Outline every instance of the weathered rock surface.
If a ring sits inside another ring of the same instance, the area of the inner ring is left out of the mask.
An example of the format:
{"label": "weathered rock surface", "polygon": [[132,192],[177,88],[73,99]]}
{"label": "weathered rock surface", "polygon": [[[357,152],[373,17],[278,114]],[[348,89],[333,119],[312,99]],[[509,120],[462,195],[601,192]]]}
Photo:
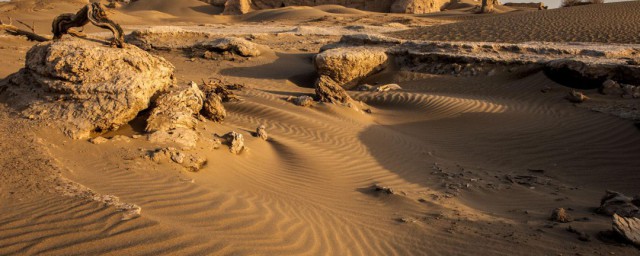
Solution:
{"label": "weathered rock surface", "polygon": [[291,97],[287,100],[294,103],[295,105],[304,107],[308,107],[313,105],[314,101],[312,97],[305,95],[300,95],[302,96],[295,97]]}
{"label": "weathered rock surface", "polygon": [[136,47],[128,47],[123,49],[107,47],[84,40],[76,40],[72,39],[41,43],[34,46],[27,53],[25,67],[2,82],[6,88],[4,93],[8,93],[13,106],[22,110],[26,116],[33,116],[37,119],[45,119],[62,126],[66,134],[77,139],[89,138],[90,132],[113,130],[135,118],[138,112],[149,107],[150,101],[153,96],[173,84],[174,66],[162,58],[154,56]]}
{"label": "weathered rock surface", "polygon": [[202,114],[210,120],[218,122],[223,121],[227,114],[225,109],[222,103],[225,102],[234,101],[238,100],[237,96],[236,96],[229,90],[225,88],[221,81],[211,81],[207,83],[203,83],[200,87],[203,92],[205,96],[204,105],[202,110]]}
{"label": "weathered rock surface", "polygon": [[203,107],[204,98],[204,94],[198,87],[196,83],[192,82],[185,88],[181,88],[170,91],[162,95],[154,102],[154,106],[147,121],[147,125],[145,129],[147,132],[168,131],[178,128],[193,128],[197,125],[198,121],[196,117]]}
{"label": "weathered rock surface", "polygon": [[604,82],[603,83],[601,89],[600,87],[600,92],[605,95],[615,95],[619,96],[623,94],[624,92],[622,89],[621,85],[615,81],[609,79]]}
{"label": "weathered rock surface", "polygon": [[581,92],[579,91],[573,90],[569,92],[569,93],[566,97],[567,100],[574,103],[581,103],[589,99],[589,97],[588,97]]}
{"label": "weathered rock surface", "polygon": [[622,217],[614,213],[613,218],[613,227],[614,231],[621,235],[621,236],[625,238],[635,245],[640,247],[640,219],[633,217],[625,218],[627,217]]}
{"label": "weathered rock surface", "polygon": [[222,137],[225,139],[229,146],[230,150],[233,154],[239,154],[246,150],[246,148],[244,144],[244,138],[242,134],[235,132],[230,132],[226,134]]}
{"label": "weathered rock surface", "polygon": [[346,89],[350,89],[354,87],[363,79],[375,73],[380,71],[386,67],[388,61],[388,57],[384,48],[366,47],[349,47],[345,48],[340,48],[330,49],[316,55],[315,60],[316,69],[319,75],[329,77],[340,86]]}
{"label": "weathered rock surface", "polygon": [[190,128],[177,128],[167,131],[157,131],[148,135],[147,138],[148,141],[156,144],[169,145],[178,147],[182,149],[191,149],[196,147],[199,137],[197,132]]}
{"label": "weathered rock surface", "polygon": [[439,12],[443,2],[447,2],[449,1],[427,0],[395,0],[393,4],[392,4],[390,8],[390,12],[395,13],[400,13],[421,14],[435,12]]}
{"label": "weathered rock surface", "polygon": [[599,213],[611,216],[615,214],[619,215],[623,217],[640,217],[640,210],[636,204],[635,206],[632,198],[624,195],[624,194],[614,191],[606,190],[605,194],[601,200],[601,205],[597,210]]}
{"label": "weathered rock surface", "polygon": [[567,212],[564,208],[557,208],[553,210],[550,218],[553,222],[554,221],[562,223],[567,223],[573,221],[573,219]]}
{"label": "weathered rock surface", "polygon": [[187,153],[171,147],[163,148],[154,151],[150,154],[149,158],[156,162],[161,162],[167,160],[171,160],[171,161],[180,165],[188,171],[195,172],[199,171],[201,169],[206,165],[207,161],[206,159],[193,154]]}
{"label": "weathered rock surface", "polygon": [[266,131],[266,127],[264,125],[260,125],[256,130],[256,136],[264,140],[266,140],[268,139],[268,135]]}
{"label": "weathered rock surface", "polygon": [[333,103],[348,103],[354,100],[350,97],[347,93],[340,85],[331,78],[327,76],[320,76],[316,82],[315,87],[316,96],[318,100],[322,102]]}
{"label": "weathered rock surface", "polygon": [[254,57],[259,56],[263,53],[260,50],[260,45],[241,38],[231,37],[225,37],[223,38],[219,38],[212,41],[202,42],[196,45],[197,48],[202,48],[211,51],[221,53],[227,52],[239,55],[245,57]]}
{"label": "weathered rock surface", "polygon": [[227,0],[224,5],[224,10],[222,14],[225,15],[238,15],[247,13],[251,11],[252,0]]}

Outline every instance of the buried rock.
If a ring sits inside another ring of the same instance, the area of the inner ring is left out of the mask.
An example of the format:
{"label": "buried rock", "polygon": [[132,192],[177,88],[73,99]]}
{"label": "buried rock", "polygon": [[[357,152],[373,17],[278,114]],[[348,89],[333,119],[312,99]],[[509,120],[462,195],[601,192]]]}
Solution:
{"label": "buried rock", "polygon": [[287,101],[292,102],[297,106],[308,107],[312,106],[314,103],[314,101],[312,97],[306,95],[302,95],[297,97],[289,96],[291,97],[287,98]]}
{"label": "buried rock", "polygon": [[207,160],[196,155],[187,153],[180,151],[175,148],[171,147],[166,148],[158,149],[154,151],[150,154],[149,158],[155,162],[159,163],[166,160],[170,160],[175,163],[181,165],[186,171],[196,172],[203,168],[207,164]]}
{"label": "buried rock", "polygon": [[613,230],[620,235],[635,245],[640,247],[640,219],[633,217],[622,217],[614,213],[613,218]]}
{"label": "buried rock", "polygon": [[616,214],[623,217],[640,217],[640,210],[637,205],[634,204],[635,201],[630,197],[624,195],[624,194],[614,191],[607,190],[601,201],[600,207],[597,210],[597,212],[605,215],[612,216]]}
{"label": "buried rock", "polygon": [[174,66],[162,58],[154,56],[136,47],[129,47],[122,49],[109,47],[83,40],[60,40],[37,44],[28,51],[24,68],[1,82],[5,88],[2,96],[25,115],[41,120],[46,120],[61,126],[66,134],[75,139],[87,139],[92,131],[102,132],[116,129],[134,119],[140,111],[148,108],[152,97],[159,92],[165,90],[174,82],[173,78]]}
{"label": "buried rock", "polygon": [[402,88],[397,84],[388,84],[375,86],[366,84],[361,84],[363,85],[358,86],[357,90],[360,91],[382,92],[384,92],[396,90],[402,90]]}
{"label": "buried rock", "polygon": [[222,53],[229,53],[238,55],[244,57],[256,57],[261,55],[262,53],[260,50],[260,45],[241,38],[231,37],[225,37],[206,42],[199,43],[194,47],[204,49],[211,52]]}

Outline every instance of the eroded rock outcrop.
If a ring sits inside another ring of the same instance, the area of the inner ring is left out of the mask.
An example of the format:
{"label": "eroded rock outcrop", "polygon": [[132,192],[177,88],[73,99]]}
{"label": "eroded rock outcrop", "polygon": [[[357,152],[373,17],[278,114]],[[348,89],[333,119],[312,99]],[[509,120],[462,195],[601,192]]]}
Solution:
{"label": "eroded rock outcrop", "polygon": [[268,141],[268,135],[266,129],[267,128],[263,125],[260,125],[256,130],[256,136],[266,141],[267,139]]}
{"label": "eroded rock outcrop", "polygon": [[440,11],[441,4],[437,4],[437,2],[444,2],[446,1],[430,0],[395,0],[393,4],[392,4],[390,8],[390,12],[395,13],[400,13],[421,14],[435,12]]}
{"label": "eroded rock outcrop", "polygon": [[340,85],[331,78],[327,76],[320,76],[316,82],[315,87],[316,96],[318,101],[330,103],[341,103],[345,104],[353,101],[351,97],[347,93]]}
{"label": "eroded rock outcrop", "polygon": [[354,87],[363,79],[375,73],[380,71],[386,67],[388,61],[388,57],[384,48],[362,47],[349,47],[345,48],[340,48],[330,49],[316,55],[315,60],[316,70],[320,76],[325,76],[329,78],[345,89],[350,89]]}
{"label": "eroded rock outcrop", "polygon": [[42,119],[60,125],[68,136],[78,139],[89,138],[90,133],[95,131],[99,132],[113,130],[135,118],[140,111],[148,108],[152,97],[174,83],[173,75],[174,69],[172,64],[160,57],[154,56],[136,47],[129,47],[122,49],[109,47],[83,40],[59,40],[59,41],[40,43],[31,48],[27,54],[25,68],[1,82],[10,102],[26,116],[35,119]]}

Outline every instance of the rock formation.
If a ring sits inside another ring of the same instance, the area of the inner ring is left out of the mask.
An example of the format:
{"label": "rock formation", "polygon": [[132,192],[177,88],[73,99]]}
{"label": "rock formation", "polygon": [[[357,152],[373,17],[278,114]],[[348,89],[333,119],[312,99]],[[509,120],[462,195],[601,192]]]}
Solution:
{"label": "rock formation", "polygon": [[573,90],[572,89],[566,97],[567,100],[574,103],[581,103],[589,99],[589,97],[588,97],[581,92],[579,91]]}
{"label": "rock formation", "polygon": [[621,236],[625,238],[636,246],[640,246],[640,219],[633,217],[625,218],[627,217],[622,217],[614,213],[613,218],[613,227],[614,231],[621,235]]}
{"label": "rock formation", "polygon": [[26,58],[25,68],[4,80],[5,94],[9,94],[10,100],[16,108],[21,109],[24,115],[36,119],[45,119],[62,126],[66,134],[77,139],[89,138],[90,133],[114,130],[134,119],[140,111],[148,108],[152,97],[170,86],[174,82],[173,78],[174,66],[162,58],[154,56],[136,47],[131,47],[124,49],[107,47],[83,40],[61,40],[37,44],[28,51]]}
{"label": "rock formation", "polygon": [[313,105],[314,101],[312,97],[305,95],[300,95],[302,96],[294,97],[289,97],[288,101],[293,102],[295,105],[304,107],[308,107]]}
{"label": "rock formation", "polygon": [[149,156],[150,159],[158,163],[163,161],[170,160],[175,163],[181,165],[186,171],[196,172],[203,168],[207,163],[206,159],[193,154],[183,152],[171,147],[166,147],[168,148],[163,148],[153,151]]}
{"label": "rock formation", "polygon": [[420,14],[439,11],[450,1],[442,0],[360,0],[356,1],[332,0],[313,1],[311,0],[280,0],[276,1],[272,0],[200,0],[216,6],[225,6],[223,14],[228,15],[235,15],[247,13],[252,10],[269,9],[291,6],[309,6],[328,5],[333,4],[367,11],[380,12],[390,12],[403,13]]}
{"label": "rock formation", "polygon": [[330,49],[316,55],[315,60],[315,66],[317,71],[320,76],[325,76],[330,78],[340,86],[346,89],[350,89],[354,87],[363,79],[375,73],[380,71],[386,67],[388,59],[385,49],[381,48],[365,47],[349,47],[345,48],[340,48]]}

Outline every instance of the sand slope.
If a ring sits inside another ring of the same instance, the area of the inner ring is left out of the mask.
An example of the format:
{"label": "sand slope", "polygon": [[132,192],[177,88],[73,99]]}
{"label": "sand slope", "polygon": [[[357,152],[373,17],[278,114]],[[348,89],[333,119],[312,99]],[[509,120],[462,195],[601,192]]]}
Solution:
{"label": "sand slope", "polygon": [[602,5],[592,5],[528,12],[516,12],[442,26],[421,28],[404,32],[395,33],[394,36],[409,39],[437,40],[509,42],[544,41],[555,42],[596,42],[619,43],[638,43],[640,39],[640,14],[640,2],[636,1],[609,3]]}

